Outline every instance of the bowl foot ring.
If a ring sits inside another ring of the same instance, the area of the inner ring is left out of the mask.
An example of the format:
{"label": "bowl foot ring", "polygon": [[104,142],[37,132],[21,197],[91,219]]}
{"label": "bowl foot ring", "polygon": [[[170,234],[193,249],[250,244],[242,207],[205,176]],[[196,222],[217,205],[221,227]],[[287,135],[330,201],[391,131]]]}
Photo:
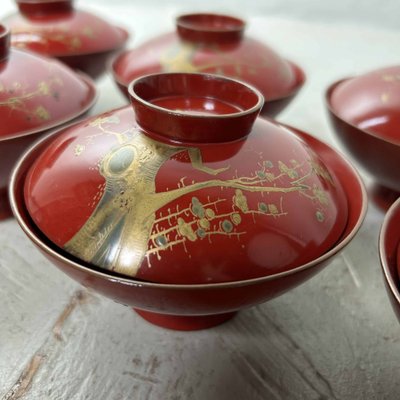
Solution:
{"label": "bowl foot ring", "polygon": [[207,329],[219,325],[233,318],[237,312],[231,312],[222,314],[218,314],[199,316],[183,316],[163,314],[155,313],[138,309],[134,309],[142,318],[151,323],[168,329],[185,331]]}

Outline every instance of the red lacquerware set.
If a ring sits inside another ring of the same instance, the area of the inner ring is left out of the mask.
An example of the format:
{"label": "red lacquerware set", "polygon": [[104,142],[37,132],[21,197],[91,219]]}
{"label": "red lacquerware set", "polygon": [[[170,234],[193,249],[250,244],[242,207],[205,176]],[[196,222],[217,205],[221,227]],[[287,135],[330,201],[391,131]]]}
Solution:
{"label": "red lacquerware set", "polygon": [[[132,50],[122,50],[129,33],[89,13],[73,9],[72,0],[16,0],[21,13],[6,18],[0,32],[0,113],[3,123],[0,129],[0,207],[5,215],[8,205],[6,186],[13,165],[8,191],[12,212],[26,234],[45,256],[74,280],[136,310],[144,318],[157,325],[173,329],[188,330],[208,328],[230,319],[237,311],[277,296],[315,275],[354,238],[366,214],[367,196],[359,174],[340,153],[311,135],[263,116],[273,117],[289,103],[306,80],[300,67],[282,58],[263,43],[245,36],[243,20],[229,16],[212,14],[191,14],[178,17],[176,31],[157,37]],[[400,67],[392,67],[335,83],[327,90],[327,105],[337,134],[350,153],[372,174],[393,200],[399,190],[400,137],[395,128],[400,119]],[[380,236],[381,257],[389,291],[400,315],[400,298],[398,287],[400,204],[397,200],[388,213]],[[71,121],[89,110],[96,98],[93,80],[46,56],[54,57],[96,78],[110,64],[116,83],[132,104],[75,122]]]}

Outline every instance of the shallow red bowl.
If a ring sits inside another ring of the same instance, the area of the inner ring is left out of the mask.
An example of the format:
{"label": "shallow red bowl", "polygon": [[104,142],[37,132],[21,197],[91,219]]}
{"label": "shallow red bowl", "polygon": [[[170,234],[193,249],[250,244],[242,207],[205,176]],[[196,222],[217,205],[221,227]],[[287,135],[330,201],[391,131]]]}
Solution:
{"label": "shallow red bowl", "polygon": [[10,29],[12,34],[11,41],[12,45],[19,48],[26,49],[45,55],[58,58],[72,68],[81,70],[93,78],[99,77],[106,69],[110,58],[123,48],[129,37],[128,32],[122,28],[111,24],[94,14],[73,8],[73,0],[16,0],[20,12],[6,17],[3,21]]}
{"label": "shallow red bowl", "polygon": [[400,135],[399,131],[400,117],[400,66],[373,71],[359,77],[344,79],[333,83],[326,92],[326,101],[330,119],[337,136],[345,148],[368,173],[373,177],[377,184],[371,190],[372,197],[382,208],[387,209],[394,200],[399,196],[400,188]]}
{"label": "shallow red bowl", "polygon": [[379,243],[379,251],[382,269],[383,270],[385,285],[394,311],[400,323],[400,281],[399,277],[400,263],[400,198],[389,209],[384,219],[380,234]]}
{"label": "shallow red bowl", "polygon": [[92,80],[82,74],[77,74],[59,61],[24,51],[11,48],[9,44],[10,32],[0,24],[0,119],[2,123],[0,127],[0,220],[11,216],[7,193],[7,186],[12,167],[21,154],[36,140],[43,134],[54,128],[85,114],[94,104],[96,100],[96,89]]}
{"label": "shallow red bowl", "polygon": [[261,42],[245,35],[245,22],[240,19],[225,15],[203,13],[182,15],[176,19],[176,32],[167,33],[154,38],[133,49],[122,52],[112,63],[112,70],[115,81],[123,94],[129,99],[127,87],[132,80],[144,75],[163,72],[201,72],[217,74],[242,80],[256,87],[263,94],[265,101],[264,106],[261,112],[264,116],[273,117],[285,108],[296,95],[305,82],[305,75],[301,68],[292,62],[284,59],[272,49]]}
{"label": "shallow red bowl", "polygon": [[334,169],[347,195],[348,205],[348,221],[340,240],[331,249],[312,261],[289,270],[259,278],[223,283],[199,284],[166,284],[145,282],[137,279],[125,277],[109,272],[99,270],[69,256],[45,238],[32,221],[27,211],[24,198],[24,189],[26,176],[33,163],[52,139],[52,135],[42,139],[30,148],[19,161],[13,173],[10,185],[10,198],[15,217],[29,238],[47,258],[68,275],[82,284],[118,302],[135,308],[139,314],[154,324],[173,329],[189,330],[206,328],[219,324],[232,317],[236,311],[271,299],[297,286],[318,272],[330,262],[332,258],[350,242],[360,227],[366,212],[367,200],[363,184],[355,169],[340,155],[333,149],[306,133],[293,129],[322,159]]}

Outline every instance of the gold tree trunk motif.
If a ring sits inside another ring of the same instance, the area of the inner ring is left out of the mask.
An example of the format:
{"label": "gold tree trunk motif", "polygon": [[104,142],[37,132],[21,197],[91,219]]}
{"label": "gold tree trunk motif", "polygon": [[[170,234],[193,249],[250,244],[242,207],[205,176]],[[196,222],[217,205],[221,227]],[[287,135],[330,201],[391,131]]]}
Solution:
{"label": "gold tree trunk motif", "polygon": [[[242,233],[233,231],[233,226],[239,224],[243,214],[250,214],[254,217],[260,214],[276,217],[286,214],[281,206],[260,202],[257,210],[251,210],[247,204],[246,193],[250,192],[269,193],[281,193],[298,192],[323,205],[327,202],[323,190],[309,187],[304,181],[313,174],[329,177],[320,165],[313,167],[310,162],[310,170],[304,177],[298,174],[299,164],[289,167],[281,161],[279,165],[280,175],[276,176],[265,171],[259,171],[252,177],[236,177],[226,180],[215,178],[219,174],[231,167],[213,169],[203,165],[200,149],[176,146],[154,141],[139,131],[134,132],[129,135],[110,131],[104,128],[104,123],[118,120],[99,120],[93,121],[92,126],[98,126],[101,133],[114,134],[119,143],[103,157],[100,163],[100,171],[106,182],[103,194],[93,213],[81,228],[63,247],[69,252],[97,266],[134,277],[147,256],[150,265],[150,257],[178,244],[184,244],[186,240],[193,241],[212,234],[234,235],[238,237]],[[230,219],[221,219],[219,231],[210,232],[210,222],[222,217],[210,206],[228,200],[219,198],[209,204],[201,204],[196,197],[192,197],[192,205],[186,210],[179,210],[156,220],[156,211],[184,196],[208,188],[227,188],[236,190],[232,200],[232,212],[225,215]],[[178,188],[161,192],[156,191],[155,183],[156,175],[165,162],[182,151],[187,151],[192,167],[215,177],[209,180],[186,185],[182,179]],[[290,177],[292,181],[287,187],[281,187],[272,183],[284,175]],[[170,224],[170,228],[159,232],[157,225],[162,220],[167,220],[176,219],[176,224]],[[195,220],[187,221],[181,216],[183,211],[191,213]],[[193,224],[199,228],[194,231]]]}

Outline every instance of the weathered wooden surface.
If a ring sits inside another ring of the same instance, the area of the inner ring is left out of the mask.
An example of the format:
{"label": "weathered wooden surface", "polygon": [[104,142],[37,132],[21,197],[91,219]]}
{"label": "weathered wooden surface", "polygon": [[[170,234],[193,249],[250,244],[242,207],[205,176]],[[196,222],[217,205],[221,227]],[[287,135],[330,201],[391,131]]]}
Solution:
{"label": "weathered wooden surface", "polygon": [[[383,214],[370,204],[366,221],[354,241],[326,270],[302,286],[268,303],[241,312],[234,320],[210,330],[188,333],[165,330],[148,324],[129,309],[85,290],[60,272],[39,254],[12,219],[0,224],[0,398],[5,400],[26,399],[219,399],[399,399],[400,395],[398,382],[400,375],[400,327],[392,311],[384,289],[378,258],[377,241]],[[249,34],[267,42],[304,67],[308,76],[307,86],[280,119],[337,145],[328,124],[323,104],[323,91],[333,79],[398,62],[400,33],[352,26],[329,26],[249,15]],[[145,5],[134,10],[115,6],[114,18],[136,30],[136,37],[130,44],[136,44],[158,32],[172,29],[172,17],[181,10],[169,8],[163,13],[150,15]],[[100,98],[94,114],[125,103],[108,75],[99,82]],[[107,12],[106,5],[98,11]]]}

